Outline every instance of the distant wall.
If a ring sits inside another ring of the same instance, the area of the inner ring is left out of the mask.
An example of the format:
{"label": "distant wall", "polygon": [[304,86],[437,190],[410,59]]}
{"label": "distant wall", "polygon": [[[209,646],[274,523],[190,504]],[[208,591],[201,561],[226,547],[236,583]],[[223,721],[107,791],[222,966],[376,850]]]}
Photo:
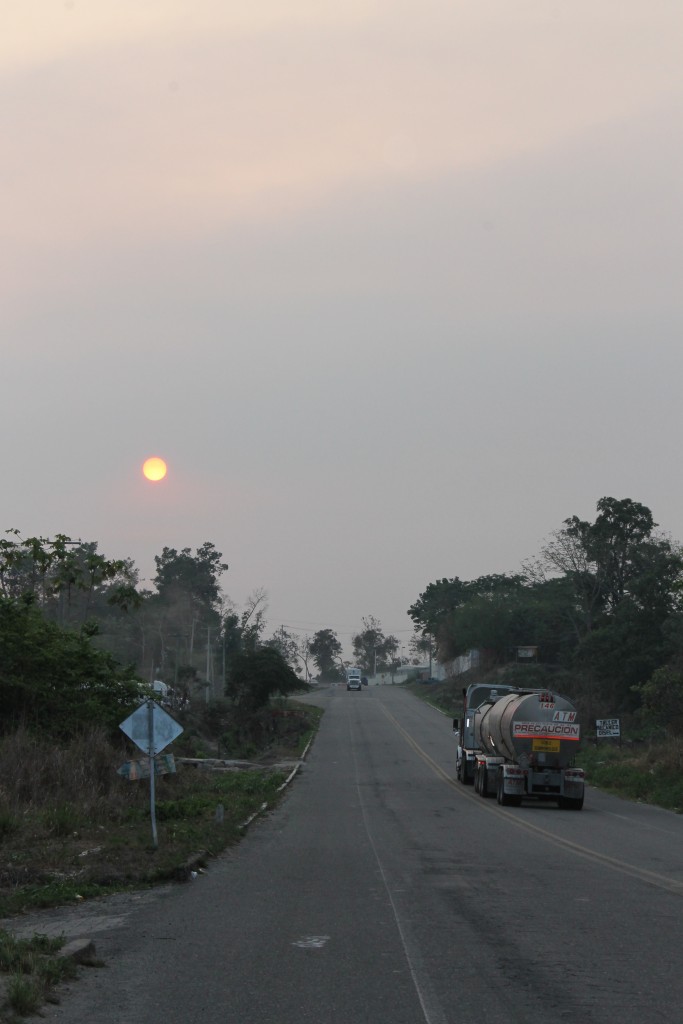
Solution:
{"label": "distant wall", "polygon": [[448,674],[452,676],[457,676],[480,666],[481,660],[480,651],[477,649],[473,649],[453,660],[448,667]]}

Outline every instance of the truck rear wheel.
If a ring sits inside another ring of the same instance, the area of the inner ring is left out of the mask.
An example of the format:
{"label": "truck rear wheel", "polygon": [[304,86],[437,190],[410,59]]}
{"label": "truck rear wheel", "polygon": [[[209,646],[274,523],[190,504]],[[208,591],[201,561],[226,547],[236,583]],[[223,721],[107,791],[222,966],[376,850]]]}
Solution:
{"label": "truck rear wheel", "polygon": [[522,801],[522,797],[518,795],[514,795],[506,794],[504,790],[504,777],[500,772],[497,782],[497,791],[496,795],[498,804],[502,806],[512,806],[517,807],[521,806]]}
{"label": "truck rear wheel", "polygon": [[561,809],[576,810],[581,810],[584,802],[583,794],[581,797],[577,798],[559,797],[559,806]]}

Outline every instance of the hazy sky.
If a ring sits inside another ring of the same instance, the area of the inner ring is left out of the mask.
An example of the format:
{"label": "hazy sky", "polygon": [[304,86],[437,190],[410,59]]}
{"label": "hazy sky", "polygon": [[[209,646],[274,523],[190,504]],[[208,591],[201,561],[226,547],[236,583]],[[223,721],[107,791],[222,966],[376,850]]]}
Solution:
{"label": "hazy sky", "polygon": [[[231,565],[222,585],[239,606],[257,586],[269,591],[269,632],[281,624],[302,629],[335,628],[344,641],[370,613],[408,644],[407,608],[433,579],[516,571],[572,513],[592,520],[599,497],[632,498],[649,506],[661,527],[683,541],[681,276],[683,5],[677,0],[260,0],[0,0],[0,280],[3,453],[0,528],[94,540],[108,557],[132,557],[146,579],[164,545],[180,548],[212,541]],[[149,454],[166,458],[170,473],[162,484],[146,483],[139,468]]]}

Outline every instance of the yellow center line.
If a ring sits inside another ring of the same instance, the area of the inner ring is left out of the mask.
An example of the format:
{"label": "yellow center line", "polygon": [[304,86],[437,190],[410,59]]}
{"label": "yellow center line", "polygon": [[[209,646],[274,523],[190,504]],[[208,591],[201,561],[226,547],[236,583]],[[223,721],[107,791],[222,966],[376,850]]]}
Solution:
{"label": "yellow center line", "polygon": [[602,864],[610,869],[646,882],[676,894],[683,895],[683,882],[665,876],[600,853],[575,842],[558,836],[539,826],[522,819],[513,813],[489,802],[467,790],[426,753],[384,705],[380,704],[383,713],[407,743],[421,759],[437,776],[454,790],[460,798],[468,799],[482,810],[504,819],[519,828],[533,834],[554,845],[596,863]]}

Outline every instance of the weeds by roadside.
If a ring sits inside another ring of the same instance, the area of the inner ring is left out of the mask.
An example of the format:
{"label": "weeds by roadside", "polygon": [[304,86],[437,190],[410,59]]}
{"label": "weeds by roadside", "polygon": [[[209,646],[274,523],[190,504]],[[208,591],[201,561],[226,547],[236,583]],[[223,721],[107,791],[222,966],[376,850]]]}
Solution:
{"label": "weeds by roadside", "polygon": [[586,748],[577,757],[577,764],[586,771],[586,781],[590,784],[628,799],[650,803],[679,813],[683,812],[683,739],[672,738],[655,743],[633,747],[628,746],[620,747],[603,743],[599,746]]}
{"label": "weeds by roadside", "polygon": [[278,759],[297,758],[315,730],[321,711],[298,705],[298,723],[289,722],[287,736],[270,745],[263,767],[239,772],[212,772],[179,764],[177,773],[157,778],[156,793],[158,849],[152,848],[148,782],[124,780],[115,769],[132,755],[122,739],[114,743],[98,730],[58,746],[21,730],[0,739],[0,916],[8,916],[29,908],[47,907],[180,877],[190,857],[215,855],[240,838],[242,824],[264,805],[270,809],[278,802],[285,772],[276,768]]}
{"label": "weeds by roadside", "polygon": [[37,1013],[44,1002],[55,1000],[54,989],[61,983],[75,977],[77,968],[73,960],[57,955],[64,944],[64,939],[55,939],[42,935],[37,935],[27,939],[17,939],[0,930],[0,974],[5,977],[3,1010],[22,1016]]}

